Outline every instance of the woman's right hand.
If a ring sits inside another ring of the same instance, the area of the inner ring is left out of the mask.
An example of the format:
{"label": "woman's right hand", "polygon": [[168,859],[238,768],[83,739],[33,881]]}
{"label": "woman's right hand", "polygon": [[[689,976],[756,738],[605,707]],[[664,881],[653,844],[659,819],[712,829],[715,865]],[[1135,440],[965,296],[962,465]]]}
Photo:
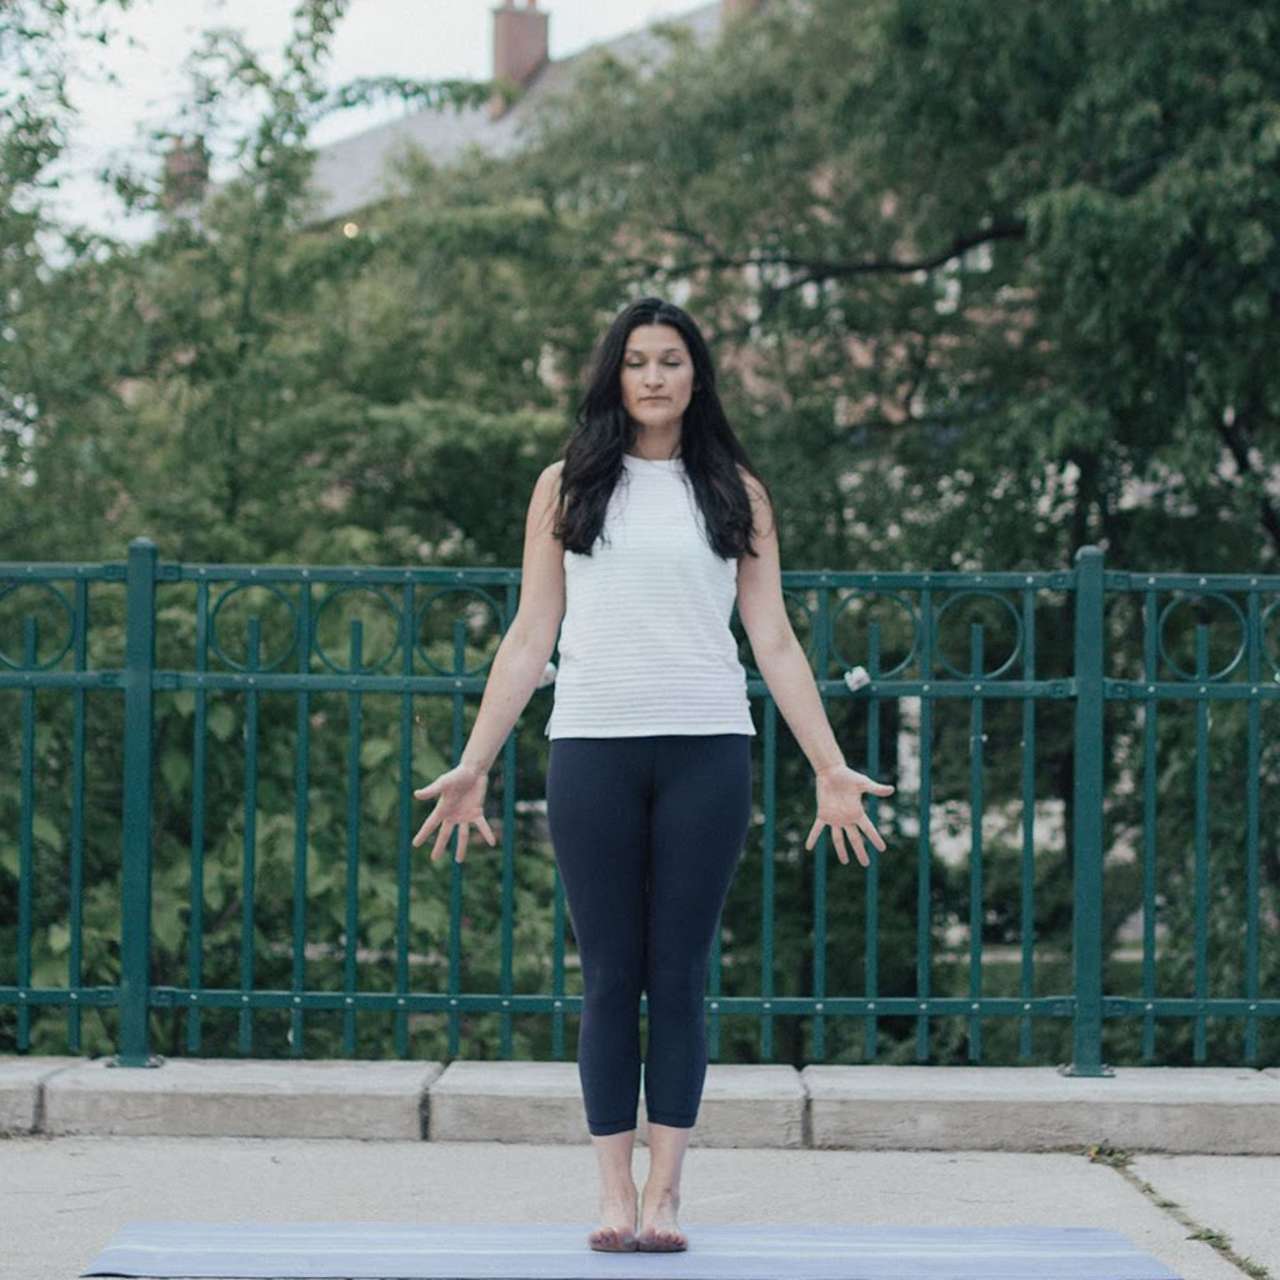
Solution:
{"label": "woman's right hand", "polygon": [[433,862],[438,862],[442,856],[455,826],[459,827],[456,857],[457,862],[464,862],[469,833],[469,823],[475,822],[492,848],[497,843],[482,810],[487,787],[487,772],[483,773],[473,766],[460,764],[413,793],[416,798],[423,799],[438,797],[437,803],[411,842],[414,847],[421,846],[438,824],[440,831],[430,856]]}

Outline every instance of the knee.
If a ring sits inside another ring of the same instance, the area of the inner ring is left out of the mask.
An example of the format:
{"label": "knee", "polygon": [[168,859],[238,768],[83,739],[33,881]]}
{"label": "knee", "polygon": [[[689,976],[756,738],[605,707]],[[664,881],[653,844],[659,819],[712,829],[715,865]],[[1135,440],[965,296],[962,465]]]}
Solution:
{"label": "knee", "polygon": [[621,1004],[638,1004],[644,983],[640,967],[589,965],[583,969],[584,997],[594,1003]]}
{"label": "knee", "polygon": [[706,983],[705,965],[691,964],[678,967],[667,966],[654,966],[647,975],[647,992],[650,1009],[656,1005],[666,1008],[701,1011]]}

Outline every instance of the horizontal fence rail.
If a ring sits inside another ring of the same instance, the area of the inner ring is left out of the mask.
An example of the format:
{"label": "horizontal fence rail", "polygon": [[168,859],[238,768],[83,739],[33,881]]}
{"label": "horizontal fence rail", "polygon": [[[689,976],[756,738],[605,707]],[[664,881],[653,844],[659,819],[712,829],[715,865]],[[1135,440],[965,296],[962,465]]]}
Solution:
{"label": "horizontal fence rail", "polygon": [[[891,805],[869,796],[866,808],[892,848],[833,887],[828,832],[805,860],[777,817],[790,804],[812,821],[812,795],[781,792],[778,710],[762,677],[744,657],[759,736],[759,800],[741,887],[714,942],[706,997],[712,1057],[730,1020],[752,1026],[758,1058],[773,1061],[780,1019],[803,1023],[808,1061],[841,1059],[877,1060],[888,1028],[900,1061],[929,1061],[939,1020],[956,1020],[968,1062],[984,1062],[984,1028],[1016,1027],[1018,1059],[1030,1061],[1036,1024],[1064,1027],[1068,1075],[1107,1076],[1106,1033],[1132,1027],[1141,1061],[1156,1060],[1158,1021],[1191,1027],[1193,1061],[1208,1060],[1211,1020],[1241,1030],[1233,1060],[1258,1065],[1280,998],[1265,993],[1276,964],[1276,852],[1265,784],[1278,762],[1264,724],[1280,703],[1280,661],[1273,640],[1280,576],[1111,572],[1091,545],[1067,572],[784,572],[785,597],[850,764],[897,786]],[[185,1052],[202,1050],[204,1014],[236,1009],[237,1053],[253,1053],[257,1016],[288,1010],[288,1051],[300,1057],[308,1016],[341,1013],[343,1054],[359,1053],[357,1014],[389,1015],[397,1055],[411,1056],[411,1018],[443,1017],[449,1057],[460,1053],[464,1015],[496,1014],[499,1055],[512,1057],[514,1019],[547,1019],[552,1057],[565,1056],[566,1019],[580,1013],[565,899],[541,830],[546,878],[527,883],[515,858],[520,821],[536,826],[540,802],[521,800],[516,731],[496,761],[502,814],[493,935],[467,944],[497,949],[491,989],[466,989],[467,884],[474,858],[431,872],[409,841],[429,810],[410,793],[459,759],[494,649],[516,613],[519,571],[168,563],[141,537],[121,564],[0,563],[0,727],[12,786],[0,811],[0,926],[12,943],[0,957],[0,1003],[18,1051],[28,1051],[38,1010],[64,1009],[69,1047],[79,1052],[85,1008],[117,1014],[116,1066],[154,1066],[155,1015],[185,1010]],[[549,990],[517,991],[518,934],[550,913]],[[328,903],[342,973],[316,987],[308,906]],[[239,917],[231,986],[206,983],[207,937],[236,924]],[[104,764],[87,760],[91,696],[119,720],[101,742],[119,791],[104,796]],[[806,912],[801,942],[776,955],[780,895],[796,896],[794,863]],[[96,935],[86,913],[98,880],[114,895],[119,947]],[[1045,894],[1060,894],[1063,964],[1046,980]],[[214,831],[215,777],[237,749],[236,812]],[[186,921],[155,915],[153,882],[186,886]],[[448,751],[423,739],[419,706],[447,707]],[[1048,835],[1049,792],[1040,742],[1058,763],[1060,836]],[[418,946],[435,946],[440,979],[424,989],[411,972]],[[258,964],[288,952],[288,986],[260,986]],[[361,980],[361,937],[380,959],[380,991]],[[39,947],[56,955],[66,981],[36,981]],[[1124,905],[1132,941],[1127,981],[1115,938]],[[114,852],[93,839],[118,803],[119,839]],[[524,717],[545,723],[553,669]],[[287,898],[288,910],[263,937],[259,910]],[[802,962],[804,993],[775,991],[781,966],[793,978]],[[86,981],[90,948],[115,978]],[[1017,968],[991,990],[996,950]],[[754,985],[735,966],[743,954],[759,967]],[[1161,970],[1171,930],[1179,960]],[[168,805],[162,830],[156,823],[158,787]],[[939,777],[955,796],[935,801]],[[224,865],[232,836],[239,866]]]}

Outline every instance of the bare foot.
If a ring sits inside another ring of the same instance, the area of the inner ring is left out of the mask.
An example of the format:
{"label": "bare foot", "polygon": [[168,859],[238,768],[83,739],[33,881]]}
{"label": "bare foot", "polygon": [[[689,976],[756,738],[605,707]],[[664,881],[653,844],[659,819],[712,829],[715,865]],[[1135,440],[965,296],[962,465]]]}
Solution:
{"label": "bare foot", "polygon": [[670,1190],[650,1194],[646,1188],[641,1215],[641,1227],[637,1240],[637,1249],[641,1251],[679,1251],[687,1248],[687,1239],[678,1227],[676,1216],[679,1206],[679,1194]]}
{"label": "bare foot", "polygon": [[591,1248],[600,1251],[632,1251],[636,1249],[635,1229],[638,1205],[638,1195],[633,1186],[631,1194],[602,1194],[600,1198],[600,1210],[601,1225],[590,1233],[588,1240]]}

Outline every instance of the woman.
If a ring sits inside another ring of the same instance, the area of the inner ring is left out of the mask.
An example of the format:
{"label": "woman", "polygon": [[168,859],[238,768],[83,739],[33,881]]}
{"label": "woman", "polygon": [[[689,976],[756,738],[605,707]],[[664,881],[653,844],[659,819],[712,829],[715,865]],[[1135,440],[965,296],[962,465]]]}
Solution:
{"label": "woman", "polygon": [[[682,1162],[699,1107],[707,1064],[704,1001],[709,951],[752,816],[751,723],[745,675],[729,625],[735,600],[761,674],[816,771],[818,814],[805,848],[829,825],[841,862],[847,863],[846,834],[866,867],[861,831],[882,851],[886,846],[862,808],[862,794],[894,791],[846,767],[784,607],[771,503],[724,414],[707,345],[692,318],[679,306],[648,296],[624,308],[603,337],[564,457],[541,472],[528,509],[519,610],[497,653],[461,764],[414,794],[438,801],[412,842],[417,847],[439,825],[431,860],[439,861],[456,826],[458,862],[464,859],[470,822],[496,844],[483,812],[488,770],[541,678],[559,637],[560,662],[551,717],[547,791],[548,825],[581,960],[584,991],[577,1058],[587,1120],[599,1166],[601,1225],[588,1236],[592,1249],[672,1251],[688,1246],[676,1220]],[[640,1197],[630,1171],[641,1077],[639,999],[647,991],[647,1046],[642,1065],[651,1168]]]}

